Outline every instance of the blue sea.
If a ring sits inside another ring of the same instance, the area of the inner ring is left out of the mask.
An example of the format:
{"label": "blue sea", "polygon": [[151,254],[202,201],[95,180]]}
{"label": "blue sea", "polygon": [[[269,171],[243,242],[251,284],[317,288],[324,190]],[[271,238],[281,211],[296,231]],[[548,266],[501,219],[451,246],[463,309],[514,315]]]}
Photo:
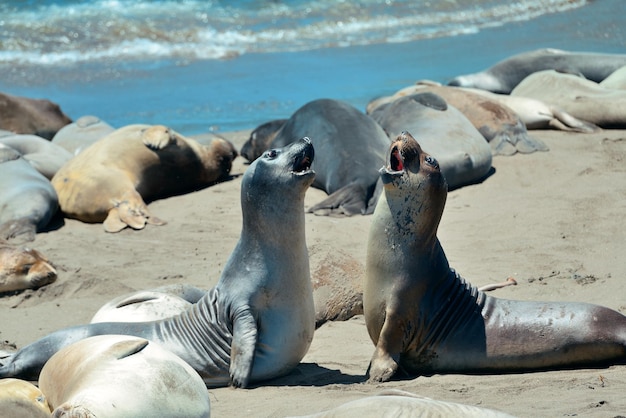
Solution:
{"label": "blue sea", "polygon": [[90,113],[117,127],[132,123],[165,124],[184,134],[250,129],[268,120],[285,117],[310,100],[324,97],[344,100],[363,110],[370,99],[391,93],[421,78],[444,82],[457,75],[481,70],[517,52],[546,47],[591,51],[626,53],[626,18],[623,0],[522,0],[508,3],[497,0],[373,0],[351,1],[325,0],[154,1],[114,0],[82,1],[3,1],[0,5],[0,92],[53,100],[73,119]]}

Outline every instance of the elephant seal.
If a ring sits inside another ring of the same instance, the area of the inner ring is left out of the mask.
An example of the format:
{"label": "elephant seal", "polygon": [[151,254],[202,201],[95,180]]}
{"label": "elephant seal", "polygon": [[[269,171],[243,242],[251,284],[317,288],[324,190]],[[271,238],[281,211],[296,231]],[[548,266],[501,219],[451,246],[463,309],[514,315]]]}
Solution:
{"label": "elephant seal", "polygon": [[5,145],[0,143],[0,209],[0,239],[9,240],[16,243],[35,240],[36,232],[42,230],[50,221],[58,209],[58,200],[57,195],[49,180],[41,174],[15,150]]}
{"label": "elephant seal", "polygon": [[73,155],[77,155],[83,150],[100,139],[116,130],[112,126],[93,115],[87,115],[81,117],[74,122],[62,127],[54,136],[50,142],[60,146],[65,149]]}
{"label": "elephant seal", "polygon": [[401,97],[426,92],[433,93],[441,97],[448,103],[463,113],[490,145],[493,155],[512,155],[516,153],[531,153],[537,151],[547,151],[548,147],[540,140],[530,137],[524,123],[512,109],[498,101],[474,93],[463,89],[442,85],[433,81],[423,80],[397,91],[394,95],[373,100],[367,107],[367,113],[371,114],[377,106],[391,102]]}
{"label": "elephant seal", "polygon": [[206,147],[161,125],[130,125],[119,129],[101,139],[76,156],[58,171],[51,182],[57,192],[61,211],[68,217],[91,223],[103,222],[105,231],[117,232],[129,226],[134,229],[143,229],[147,223],[162,226],[165,222],[151,214],[144,201],[191,191],[225,179],[229,174],[236,151],[230,141],[216,140]]}
{"label": "elephant seal", "polygon": [[598,83],[602,87],[609,89],[626,90],[626,65],[611,73],[607,78]]}
{"label": "elephant seal", "polygon": [[154,416],[181,417],[210,417],[209,396],[203,381],[196,371],[181,359],[158,344],[142,338],[122,335],[102,335],[88,338],[67,346],[51,357],[42,369],[39,379],[39,386],[46,395],[54,416],[67,416],[124,418]]}
{"label": "elephant seal", "polygon": [[590,133],[599,131],[602,129],[596,125],[586,121],[576,118],[557,106],[549,104],[533,98],[494,93],[484,90],[472,88],[461,88],[473,93],[478,94],[499,102],[511,108],[521,119],[529,130],[542,129],[553,129],[571,132]]}
{"label": "elephant seal", "polygon": [[372,116],[385,130],[390,138],[395,138],[402,132],[406,130],[419,133],[422,146],[438,160],[444,175],[451,188],[456,188],[481,181],[491,173],[492,157],[492,152],[490,147],[483,137],[466,117],[457,109],[450,105],[441,97],[432,93],[426,92],[402,97],[386,105],[380,106],[372,112]]}
{"label": "elephant seal", "polygon": [[368,371],[370,382],[387,381],[399,370],[412,375],[426,375],[436,373],[503,373],[612,364],[626,361],[626,316],[605,307],[581,303],[505,300],[489,296],[467,282],[450,267],[437,236],[437,229],[442,216],[447,195],[446,182],[435,159],[423,151],[418,142],[406,131],[391,145],[386,166],[380,170],[384,189],[371,222],[366,260],[366,275],[364,287],[364,316],[368,333],[376,347]]}
{"label": "elephant seal", "polygon": [[6,130],[19,134],[33,134],[49,140],[64,126],[72,122],[72,121],[61,109],[57,104],[45,99],[35,99],[0,93],[0,129]]}
{"label": "elephant seal", "polygon": [[229,384],[239,387],[289,373],[304,357],[313,338],[315,318],[305,234],[304,197],[316,174],[311,170],[314,152],[310,139],[304,138],[284,148],[270,150],[251,164],[243,175],[241,190],[243,224],[241,236],[222,273],[217,285],[189,309],[175,317],[160,321],[136,323],[101,323],[78,326],[54,332],[1,360],[0,377],[36,378],[44,363],[56,352],[65,346],[90,336],[109,334],[135,335],[158,343],[183,359],[197,371],[208,386],[223,386]]}
{"label": "elephant seal", "polygon": [[369,396],[343,404],[330,410],[310,415],[299,417],[303,418],[367,418],[390,417],[417,418],[448,418],[453,417],[476,418],[514,418],[510,415],[502,412],[475,406],[435,400],[429,398],[418,396],[412,393],[400,390],[387,390],[373,396]]}
{"label": "elephant seal", "polygon": [[573,116],[604,128],[626,128],[626,90],[608,89],[599,85],[598,83],[575,75],[562,73],[552,70],[547,70],[534,73],[527,77],[511,92],[511,96],[533,98],[560,107]]}
{"label": "elephant seal", "polygon": [[185,284],[163,286],[148,290],[142,290],[117,297],[103,305],[91,319],[90,323],[107,322],[145,322],[168,318],[180,314],[202,298],[207,291]]}
{"label": "elephant seal", "polygon": [[253,161],[261,155],[266,150],[270,148],[273,141],[277,134],[287,121],[287,119],[279,119],[267,122],[255,128],[251,133],[248,140],[244,144],[240,150],[240,154],[249,161]]}
{"label": "elephant seal", "polygon": [[520,53],[507,58],[487,69],[473,74],[458,76],[449,81],[448,85],[452,86],[476,88],[498,93],[508,94],[526,77],[535,72],[551,69],[566,73],[581,75],[592,81],[599,82],[603,80],[616,70],[626,64],[626,54],[615,54],[584,52],[573,52],[548,48]]}
{"label": "elephant seal", "polygon": [[28,289],[35,289],[53,283],[57,278],[57,272],[55,268],[42,253],[36,250],[28,248],[20,248],[9,245],[0,241],[0,293]]}
{"label": "elephant seal", "polygon": [[[380,192],[380,185],[376,171],[373,167],[383,164],[385,153],[389,143],[389,139],[379,125],[367,115],[349,104],[331,99],[318,99],[303,105],[282,125],[271,142],[271,147],[281,147],[300,137],[309,136],[315,145],[316,159],[314,167],[316,177],[313,187],[325,191],[329,197],[309,208],[308,212],[320,215],[347,216],[372,213]],[[250,145],[253,141],[249,140],[242,149],[253,148],[260,149],[266,146]],[[357,161],[359,164],[349,164],[348,161]]]}
{"label": "elephant seal", "polygon": [[51,179],[61,167],[71,159],[73,155],[61,147],[47,140],[35,135],[23,134],[14,134],[10,135],[0,136],[0,143],[14,149],[39,172],[48,179]]}
{"label": "elephant seal", "polygon": [[7,379],[0,379],[0,418],[50,418],[51,410],[45,396],[40,389],[31,383],[24,380],[9,378]]}

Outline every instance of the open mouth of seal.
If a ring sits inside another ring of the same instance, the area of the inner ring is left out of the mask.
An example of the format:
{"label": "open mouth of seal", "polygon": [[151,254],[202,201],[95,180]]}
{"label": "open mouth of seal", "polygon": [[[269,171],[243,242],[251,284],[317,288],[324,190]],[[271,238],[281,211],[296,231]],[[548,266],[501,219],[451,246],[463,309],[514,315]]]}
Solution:
{"label": "open mouth of seal", "polygon": [[313,163],[314,157],[314,149],[311,142],[308,138],[303,138],[302,141],[304,145],[301,151],[296,155],[292,170],[292,173],[299,175],[305,175],[313,172],[311,168]]}

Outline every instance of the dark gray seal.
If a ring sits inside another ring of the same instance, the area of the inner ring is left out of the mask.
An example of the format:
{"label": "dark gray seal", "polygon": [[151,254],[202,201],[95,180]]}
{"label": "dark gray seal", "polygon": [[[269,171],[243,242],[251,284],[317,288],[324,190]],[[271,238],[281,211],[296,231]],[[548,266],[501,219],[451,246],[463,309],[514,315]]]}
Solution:
{"label": "dark gray seal", "polygon": [[16,243],[34,240],[37,232],[45,228],[58,210],[58,197],[49,180],[41,174],[13,148],[0,144],[0,239],[9,240]]}
{"label": "dark gray seal", "polygon": [[221,386],[229,384],[239,387],[286,374],[298,364],[307,352],[313,337],[315,318],[305,234],[304,196],[315,175],[311,168],[314,152],[310,139],[304,138],[282,149],[270,150],[249,166],[242,179],[241,196],[243,223],[241,236],[223,271],[218,284],[188,310],[178,316],[161,321],[134,323],[101,323],[78,326],[55,332],[25,347],[1,362],[0,377],[20,376],[36,379],[45,362],[57,351],[72,343],[94,335],[113,334],[133,335],[157,342],[189,363],[200,375],[208,386]]}
{"label": "dark gray seal", "polygon": [[364,315],[369,334],[376,347],[368,371],[370,381],[387,381],[399,370],[415,376],[437,373],[501,373],[608,364],[626,361],[626,316],[605,307],[582,303],[519,301],[494,298],[483,293],[460,277],[449,265],[437,236],[437,230],[447,197],[447,186],[436,160],[425,152],[410,134],[402,133],[390,148],[387,165],[380,170],[384,188],[371,223],[366,262],[366,278],[364,288]]}
{"label": "dark gray seal", "polygon": [[[271,141],[270,147],[282,147],[294,140],[305,136],[310,137],[315,147],[316,161],[313,168],[317,174],[313,186],[329,194],[328,198],[309,208],[309,212],[324,215],[342,215],[369,214],[373,212],[380,190],[380,185],[376,168],[384,164],[384,156],[390,141],[378,124],[368,116],[349,104],[331,99],[320,99],[309,102],[300,108],[284,123]],[[242,150],[253,157],[264,146],[244,144]],[[272,136],[265,126],[258,138]]]}
{"label": "dark gray seal", "polygon": [[551,69],[566,73],[581,75],[590,80],[600,82],[622,66],[626,65],[626,54],[617,54],[582,52],[573,52],[549,48],[530,51],[511,56],[480,72],[455,77],[447,83],[452,86],[479,88],[497,93],[509,93],[526,77],[534,72]]}

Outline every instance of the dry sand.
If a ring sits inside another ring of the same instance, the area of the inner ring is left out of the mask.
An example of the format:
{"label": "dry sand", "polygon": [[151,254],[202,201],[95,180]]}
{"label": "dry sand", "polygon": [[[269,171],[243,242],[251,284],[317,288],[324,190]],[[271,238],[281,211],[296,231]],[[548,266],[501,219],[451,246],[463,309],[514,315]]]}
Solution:
{"label": "dry sand", "polygon": [[[453,267],[474,284],[481,285],[515,276],[520,285],[495,291],[497,297],[530,300],[566,300],[598,303],[626,313],[626,233],[623,225],[626,206],[626,131],[606,131],[595,134],[574,134],[550,131],[533,131],[551,147],[549,152],[494,158],[495,174],[482,183],[450,192],[438,235]],[[153,202],[150,206],[153,213],[169,222],[164,226],[148,226],[145,230],[106,234],[100,224],[85,224],[71,219],[52,232],[38,234],[33,246],[46,254],[59,268],[59,281],[45,288],[1,298],[0,340],[21,346],[62,327],[88,322],[95,311],[109,299],[130,291],[179,282],[207,288],[215,284],[239,236],[241,216],[239,202],[240,176],[230,181],[193,193]],[[293,374],[250,389],[210,388],[213,417],[242,416],[274,417],[313,413],[392,387],[436,399],[458,402],[501,410],[522,417],[613,417],[626,414],[626,366],[490,376],[438,375],[373,385],[363,381],[373,348],[361,315],[345,322],[328,323],[317,330],[310,351]],[[358,280],[362,277],[370,216],[359,216],[343,219],[306,215],[306,229],[313,280],[327,274],[338,274]],[[325,193],[312,189],[307,194],[307,207],[322,199]],[[238,148],[248,136],[245,132],[228,135]],[[232,174],[241,174],[247,168],[242,158],[237,158]]]}

